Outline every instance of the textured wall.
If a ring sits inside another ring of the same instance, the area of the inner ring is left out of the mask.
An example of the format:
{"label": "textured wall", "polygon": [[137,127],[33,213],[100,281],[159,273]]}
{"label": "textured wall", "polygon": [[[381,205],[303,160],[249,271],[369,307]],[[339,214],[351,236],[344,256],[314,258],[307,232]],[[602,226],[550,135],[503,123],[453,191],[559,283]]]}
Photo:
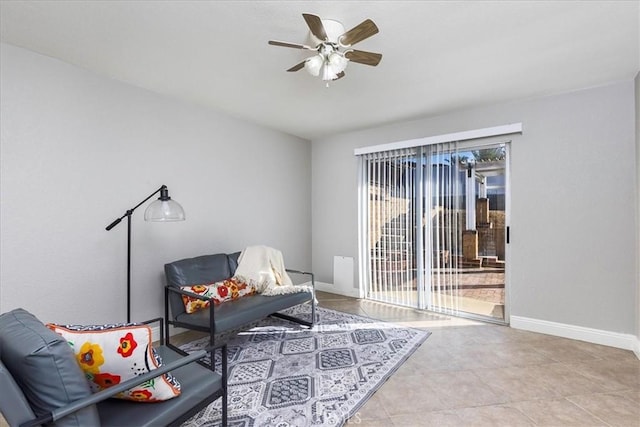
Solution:
{"label": "textured wall", "polygon": [[305,270],[311,266],[310,142],[247,123],[193,105],[178,103],[165,97],[125,84],[104,78],[68,64],[5,44],[1,45],[1,191],[0,311],[6,311],[20,306],[32,311],[44,321],[87,323],[125,320],[126,270],[126,221],[107,233],[104,227],[165,183],[172,197],[186,209],[186,222],[152,223],[143,221],[144,205],[133,214],[132,274],[132,319],[139,320],[162,315],[163,264],[177,259],[209,253],[237,251],[250,244],[265,244],[281,249],[287,265]]}
{"label": "textured wall", "polygon": [[[519,122],[523,123],[524,134],[513,137],[511,163],[512,167],[511,268],[511,315],[630,334],[636,331],[637,296],[635,203],[636,178],[634,81],[625,81],[604,86],[558,95],[473,109],[316,140],[312,143],[313,235],[322,237],[313,239],[313,267],[320,281],[331,282],[333,255],[357,257],[357,163],[354,148]],[[338,293],[351,291],[334,288]]]}

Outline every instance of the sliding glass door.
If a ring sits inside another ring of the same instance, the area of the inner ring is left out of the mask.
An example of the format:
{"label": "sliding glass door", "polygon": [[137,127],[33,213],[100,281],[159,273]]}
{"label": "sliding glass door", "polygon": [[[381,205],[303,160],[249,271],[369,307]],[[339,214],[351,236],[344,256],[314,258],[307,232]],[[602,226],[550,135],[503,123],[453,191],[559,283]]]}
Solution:
{"label": "sliding glass door", "polygon": [[363,155],[361,161],[361,206],[363,230],[367,235],[363,255],[366,259],[365,297],[373,300],[457,315],[476,316],[500,322],[505,321],[505,285],[508,170],[508,143],[488,145],[451,142],[407,149],[382,152]]}

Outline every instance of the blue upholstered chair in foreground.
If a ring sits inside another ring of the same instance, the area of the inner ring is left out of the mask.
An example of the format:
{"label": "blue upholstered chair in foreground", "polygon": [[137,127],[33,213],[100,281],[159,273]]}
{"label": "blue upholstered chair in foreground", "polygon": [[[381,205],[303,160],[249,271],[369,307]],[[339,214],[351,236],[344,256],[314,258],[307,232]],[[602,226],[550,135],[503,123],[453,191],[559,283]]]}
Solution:
{"label": "blue upholstered chair in foreground", "polygon": [[[187,355],[163,345],[162,322],[160,328],[160,346],[155,349],[163,361],[162,365],[155,369],[92,394],[88,381],[68,341],[24,309],[16,309],[0,315],[0,411],[10,426],[34,426],[43,424],[61,426],[154,426],[179,425],[218,398],[222,398],[223,425],[227,426],[227,365],[227,346],[204,350]],[[110,398],[131,388],[151,381],[169,372],[180,384],[181,391],[178,396],[159,402],[137,402]],[[213,359],[213,351],[221,351],[222,372],[218,374],[200,360],[209,355]]]}

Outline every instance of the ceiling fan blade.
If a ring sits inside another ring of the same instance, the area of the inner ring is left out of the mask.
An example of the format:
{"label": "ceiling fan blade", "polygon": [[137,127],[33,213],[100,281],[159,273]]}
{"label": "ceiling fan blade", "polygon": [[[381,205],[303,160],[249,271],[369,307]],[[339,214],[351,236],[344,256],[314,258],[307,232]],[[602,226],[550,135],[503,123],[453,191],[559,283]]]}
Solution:
{"label": "ceiling fan blade", "polygon": [[382,58],[382,54],[363,51],[357,50],[352,50],[345,53],[345,57],[350,60],[350,61],[367,65],[374,66],[378,65]]}
{"label": "ceiling fan blade", "polygon": [[367,19],[355,27],[345,33],[339,38],[339,42],[343,45],[348,46],[355,44],[372,36],[379,32],[379,30],[375,23],[371,20]]}
{"label": "ceiling fan blade", "polygon": [[320,17],[310,14],[302,14],[312,34],[317,38],[323,41],[327,41],[328,38]]}
{"label": "ceiling fan blade", "polygon": [[339,73],[338,73],[336,78],[332,80],[334,81],[344,77],[345,75],[344,71],[343,71]]}
{"label": "ceiling fan blade", "polygon": [[267,42],[269,43],[268,44],[276,46],[286,47],[299,49],[316,50],[306,45],[304,45],[291,43],[278,41],[271,40]]}
{"label": "ceiling fan blade", "polygon": [[304,61],[302,61],[302,62],[295,65],[286,71],[290,72],[294,72],[299,70],[303,68],[304,68],[306,60]]}

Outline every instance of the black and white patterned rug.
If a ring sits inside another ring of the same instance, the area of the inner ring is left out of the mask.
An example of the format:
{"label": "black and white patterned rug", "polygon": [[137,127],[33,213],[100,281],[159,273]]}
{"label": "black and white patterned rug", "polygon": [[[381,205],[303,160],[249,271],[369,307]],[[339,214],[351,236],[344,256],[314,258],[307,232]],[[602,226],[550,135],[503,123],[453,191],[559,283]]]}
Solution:
{"label": "black and white patterned rug", "polygon": [[[250,329],[222,338],[228,342],[228,394],[228,413],[229,425],[234,427],[265,426],[293,427],[314,426],[341,426],[350,418],[356,415],[358,410],[397,369],[429,336],[431,332],[403,327],[389,323],[318,307],[316,311],[317,322],[312,330],[292,322],[273,317],[263,320]],[[218,399],[182,426],[219,426],[221,416],[221,399]],[[187,353],[204,347],[208,344],[208,337],[181,346]],[[310,309],[308,305],[300,305],[283,312],[303,318]],[[220,360],[215,360],[219,371]]]}

